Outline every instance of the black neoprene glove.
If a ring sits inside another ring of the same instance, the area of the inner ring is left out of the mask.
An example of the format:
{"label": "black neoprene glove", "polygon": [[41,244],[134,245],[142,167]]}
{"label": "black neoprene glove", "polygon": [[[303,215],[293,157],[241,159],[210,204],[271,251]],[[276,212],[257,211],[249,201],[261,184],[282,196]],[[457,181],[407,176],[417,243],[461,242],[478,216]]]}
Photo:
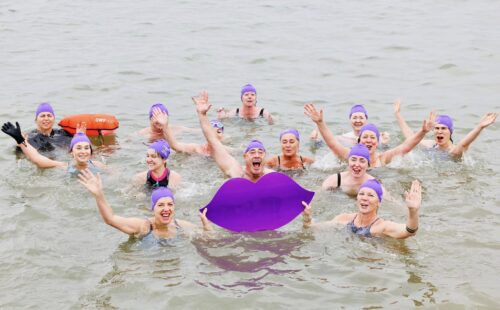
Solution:
{"label": "black neoprene glove", "polygon": [[16,140],[17,144],[21,144],[21,143],[25,142],[25,138],[22,135],[19,123],[17,121],[16,123],[16,127],[10,122],[6,122],[8,123],[4,123],[2,127],[2,131]]}

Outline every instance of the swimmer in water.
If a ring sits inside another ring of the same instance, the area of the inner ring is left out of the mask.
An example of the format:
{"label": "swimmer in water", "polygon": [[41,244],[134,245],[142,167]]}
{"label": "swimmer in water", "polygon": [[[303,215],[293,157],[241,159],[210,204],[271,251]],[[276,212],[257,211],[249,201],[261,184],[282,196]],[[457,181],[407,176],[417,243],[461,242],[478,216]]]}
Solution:
{"label": "swimmer in water", "polygon": [[[172,130],[168,124],[168,117],[163,113],[156,109],[153,112],[153,119],[157,122],[162,126],[164,135],[166,139],[172,148],[177,152],[189,154],[197,154],[205,156],[213,156],[213,149],[210,143],[202,144],[204,145],[193,143],[183,143],[178,141],[172,131]],[[220,142],[224,140],[224,125],[220,121],[216,120],[212,120],[210,123]]]}
{"label": "swimmer in water", "polygon": [[242,177],[254,182],[264,175],[274,171],[265,167],[265,159],[266,151],[263,144],[257,140],[252,140],[247,147],[243,156],[245,164],[243,167],[237,161],[227,150],[217,137],[208,119],[207,114],[211,106],[208,101],[208,92],[202,92],[199,97],[193,97],[193,101],[196,105],[196,109],[199,119],[201,128],[205,136],[208,143],[210,143],[213,149],[213,158],[218,166],[225,174],[231,178]]}
{"label": "swimmer in water", "polygon": [[[463,138],[458,144],[454,145],[453,142],[452,136],[454,128],[452,118],[446,115],[439,115],[436,119],[434,127],[434,140],[422,140],[420,143],[427,148],[434,148],[449,153],[452,157],[457,159],[462,157],[472,143],[478,137],[482,130],[495,122],[497,117],[498,113],[489,112],[483,116],[478,125]],[[413,135],[413,132],[402,116],[400,111],[401,107],[401,103],[398,98],[394,103],[394,112],[402,133],[406,137]]]}
{"label": "swimmer in water", "polygon": [[265,162],[267,166],[278,171],[303,170],[308,166],[314,162],[314,159],[304,156],[298,155],[300,138],[299,133],[296,129],[291,128],[283,131],[280,135],[280,138],[282,153],[281,155],[274,156]]}
{"label": "swimmer in water", "polygon": [[269,124],[273,124],[273,118],[270,113],[263,108],[259,108],[256,106],[257,102],[257,94],[256,90],[254,86],[250,84],[247,84],[242,87],[240,97],[242,103],[241,107],[233,110],[226,111],[224,107],[222,107],[217,110],[219,119],[222,119],[230,117],[238,117],[249,120],[260,118],[266,119]]}
{"label": "swimmer in water", "polygon": [[356,196],[359,188],[365,182],[375,178],[366,172],[370,165],[370,153],[367,147],[361,144],[356,144],[351,149],[348,156],[348,168],[346,171],[329,176],[322,184],[322,189],[327,190],[339,188],[348,195],[352,196]]}
{"label": "swimmer in water", "polygon": [[37,128],[28,133],[28,143],[40,152],[50,152],[57,148],[61,148],[66,149],[70,143],[72,135],[64,130],[62,129],[55,129],[53,128],[55,121],[55,114],[53,109],[49,103],[41,103],[37,108],[35,115],[35,121]]}
{"label": "swimmer in water", "polygon": [[417,180],[413,181],[409,192],[406,193],[406,205],[408,209],[408,217],[406,224],[398,223],[382,219],[378,215],[378,210],[382,200],[383,192],[381,184],[377,180],[373,179],[365,182],[360,186],[357,196],[357,201],[358,213],[345,213],[338,215],[331,220],[323,223],[313,223],[311,215],[311,206],[303,202],[305,208],[303,212],[303,228],[339,225],[345,226],[349,232],[367,237],[390,237],[398,239],[404,239],[415,235],[418,229],[419,223],[419,209],[421,205],[421,185]]}
{"label": "swimmer in water", "polygon": [[[351,146],[357,144],[361,128],[367,123],[368,118],[368,114],[366,110],[363,105],[354,105],[351,109],[349,116],[350,123],[352,130],[351,132],[345,133],[337,137],[340,143],[347,146]],[[383,132],[380,134],[381,140],[381,144],[386,145],[390,142],[390,136],[388,132]],[[319,131],[316,129],[314,129],[310,136],[311,139],[316,142],[320,142]]]}
{"label": "swimmer in water", "polygon": [[[165,187],[161,187],[154,190],[151,196],[151,209],[153,213],[152,217],[147,219],[130,217],[122,217],[114,214],[105,197],[101,179],[99,174],[95,175],[90,170],[83,170],[79,177],[79,181],[94,197],[101,216],[105,223],[131,236],[142,239],[146,238],[163,239],[168,239],[176,237],[181,231],[186,232],[192,232],[196,230],[197,226],[187,221],[175,219],[175,203],[174,196],[170,190]],[[211,225],[206,216],[206,208],[203,213],[199,213],[204,231],[211,231]]]}
{"label": "swimmer in water", "polygon": [[16,121],[16,126],[9,122],[3,124],[2,129],[3,132],[15,139],[18,146],[30,161],[32,162],[40,168],[52,168],[57,167],[65,169],[72,175],[76,176],[78,173],[87,168],[94,172],[98,172],[106,167],[102,162],[91,160],[92,152],[91,142],[87,136],[81,132],[74,135],[70,144],[69,151],[73,157],[73,160],[69,162],[63,162],[50,159],[42,155],[26,141],[25,137],[22,134],[19,124]]}
{"label": "swimmer in water", "polygon": [[[166,107],[161,103],[155,103],[150,107],[149,114],[150,126],[139,131],[139,135],[143,136],[147,136],[150,143],[160,139],[167,139],[164,135],[163,126],[157,119],[153,117],[154,115],[154,111],[159,111],[156,113],[162,113],[168,120],[169,113]],[[187,129],[187,127],[174,125],[169,125],[171,131],[173,135],[177,135],[182,131]]]}
{"label": "swimmer in water", "polygon": [[140,173],[135,176],[135,184],[145,184],[152,188],[161,187],[168,187],[173,189],[177,189],[181,181],[181,176],[168,168],[166,162],[170,154],[170,146],[165,140],[161,139],[149,145],[146,155],[146,163],[148,167],[148,170]]}
{"label": "swimmer in water", "polygon": [[[365,124],[360,130],[358,141],[369,149],[370,153],[370,159],[371,167],[380,167],[388,164],[397,156],[402,156],[412,150],[425,136],[425,134],[431,130],[435,116],[433,113],[430,113],[429,118],[424,121],[420,131],[406,139],[403,143],[396,147],[381,153],[376,152],[380,139],[380,134],[376,126],[372,124]],[[339,159],[346,160],[348,159],[349,149],[338,142],[331,131],[327,127],[323,120],[323,110],[317,111],[313,104],[310,103],[305,105],[305,114],[310,117],[313,122],[315,122],[322,136],[326,143],[332,151]]]}

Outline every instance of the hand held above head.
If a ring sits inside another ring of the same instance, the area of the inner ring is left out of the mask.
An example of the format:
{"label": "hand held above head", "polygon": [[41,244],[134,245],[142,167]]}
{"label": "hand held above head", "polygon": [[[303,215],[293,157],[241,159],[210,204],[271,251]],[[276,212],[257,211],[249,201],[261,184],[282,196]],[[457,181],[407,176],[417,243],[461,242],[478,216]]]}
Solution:
{"label": "hand held above head", "polygon": [[86,122],[81,122],[77,124],[76,133],[81,133],[86,134],[87,125]]}
{"label": "hand held above head", "polygon": [[304,114],[311,118],[312,121],[316,123],[321,123],[323,120],[323,110],[321,110],[317,111],[315,107],[312,103],[309,103],[304,106]]}
{"label": "hand held above head", "polygon": [[429,113],[429,117],[425,120],[424,121],[422,127],[422,131],[426,133],[433,129],[437,115],[436,115],[435,111],[433,111]]}
{"label": "hand held above head", "polygon": [[192,97],[193,103],[195,104],[197,113],[205,116],[211,107],[211,105],[208,101],[208,94],[206,91],[202,91],[199,96],[195,97]]}
{"label": "hand held above head", "polygon": [[401,106],[401,102],[399,98],[397,100],[396,98],[393,105],[394,111],[395,114],[399,114],[401,110],[400,111]]}
{"label": "hand held above head", "polygon": [[422,190],[420,182],[418,180],[414,180],[412,183],[410,190],[406,193],[406,203],[407,207],[411,210],[417,211],[420,207],[422,199]]}
{"label": "hand held above head", "polygon": [[15,140],[17,144],[21,144],[26,141],[21,132],[20,126],[18,122],[16,122],[16,126],[14,128],[14,125],[10,122],[8,122],[3,124],[2,129],[3,132],[10,136]]}
{"label": "hand held above head", "polygon": [[98,172],[95,176],[88,168],[83,170],[82,170],[78,176],[79,178],[79,182],[85,187],[86,187],[89,192],[95,196],[100,196],[103,192],[102,181],[99,173]]}
{"label": "hand held above head", "polygon": [[202,212],[199,213],[200,219],[202,223],[203,229],[204,231],[208,231],[212,230],[212,226],[211,223],[206,216],[206,215],[208,208],[204,208]]}
{"label": "hand held above head", "polygon": [[495,122],[498,115],[498,113],[490,112],[485,115],[484,115],[479,124],[479,126],[483,129],[487,127]]}

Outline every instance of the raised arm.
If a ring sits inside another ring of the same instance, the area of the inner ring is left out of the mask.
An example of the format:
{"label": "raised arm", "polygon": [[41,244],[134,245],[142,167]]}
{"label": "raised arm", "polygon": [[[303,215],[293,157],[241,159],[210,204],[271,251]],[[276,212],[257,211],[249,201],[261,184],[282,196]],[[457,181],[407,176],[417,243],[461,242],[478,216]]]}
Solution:
{"label": "raised arm", "polygon": [[313,122],[315,122],[325,142],[335,155],[340,159],[347,160],[349,152],[349,148],[345,147],[335,138],[333,134],[326,125],[323,120],[323,110],[317,111],[315,107],[312,103],[309,103],[304,106],[304,113],[309,117],[310,117]]}
{"label": "raised arm", "polygon": [[183,143],[179,142],[175,137],[170,126],[168,124],[168,118],[167,113],[156,107],[153,111],[153,115],[152,119],[156,121],[162,125],[164,138],[169,143],[170,147],[176,151],[176,152],[180,152],[189,154],[200,153],[201,146],[197,144],[189,143],[191,144]]}
{"label": "raised arm", "polygon": [[414,180],[411,186],[410,191],[406,193],[406,204],[408,208],[408,218],[405,224],[397,223],[389,221],[384,221],[384,226],[382,234],[387,236],[399,239],[404,239],[409,237],[415,235],[418,229],[419,221],[419,214],[418,214],[421,203],[422,198],[421,193],[421,186],[418,180]]}
{"label": "raised arm", "polygon": [[67,163],[52,160],[42,155],[34,148],[29,144],[21,132],[20,126],[18,122],[16,122],[16,126],[9,122],[3,124],[2,129],[3,132],[15,139],[18,146],[31,162],[32,162],[40,168],[65,167],[67,166]]}
{"label": "raised arm", "polygon": [[213,158],[221,170],[230,177],[240,177],[243,175],[243,171],[239,163],[231,155],[221,142],[220,142],[211,126],[207,116],[207,113],[212,105],[208,103],[208,94],[205,90],[197,97],[192,98],[195,104],[202,131],[206,139],[213,149]]}
{"label": "raised arm", "polygon": [[101,178],[99,174],[95,175],[92,174],[89,169],[84,169],[79,175],[79,182],[94,196],[101,216],[105,223],[127,234],[132,235],[145,234],[148,230],[149,224],[147,220],[138,218],[127,218],[115,215],[114,214],[112,209],[107,202],[103,191]]}
{"label": "raised arm", "polygon": [[397,156],[401,156],[409,152],[419,144],[428,132],[432,129],[434,125],[434,121],[436,116],[434,112],[430,112],[428,119],[424,120],[422,127],[419,131],[408,138],[401,144],[398,146],[385,152],[381,156],[381,161],[387,164],[391,162],[393,158]]}
{"label": "raised arm", "polygon": [[394,112],[399,126],[403,135],[404,135],[405,139],[407,139],[413,136],[415,134],[414,133],[401,115],[400,110],[401,103],[400,99],[396,99],[394,102]]}
{"label": "raised arm", "polygon": [[490,112],[483,116],[483,117],[478,125],[470,132],[452,149],[451,154],[457,156],[461,156],[468,148],[473,141],[478,137],[482,130],[490,125],[495,122],[497,117],[498,113]]}

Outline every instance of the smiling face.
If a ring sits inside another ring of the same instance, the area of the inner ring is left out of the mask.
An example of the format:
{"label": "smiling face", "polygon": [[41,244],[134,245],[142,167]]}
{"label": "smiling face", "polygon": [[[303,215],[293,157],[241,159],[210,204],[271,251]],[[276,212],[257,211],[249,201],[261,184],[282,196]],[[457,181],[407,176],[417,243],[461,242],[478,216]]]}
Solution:
{"label": "smiling face", "polygon": [[51,131],[55,121],[54,115],[52,113],[48,112],[41,112],[43,113],[39,113],[35,120],[38,130],[42,132],[49,132]]}
{"label": "smiling face", "polygon": [[77,142],[73,147],[71,151],[73,157],[77,164],[82,164],[86,163],[90,160],[91,156],[92,153],[90,144],[87,142]]}
{"label": "smiling face", "polygon": [[165,225],[170,224],[173,219],[175,215],[175,206],[174,202],[171,197],[163,197],[158,200],[155,205],[153,212],[154,212],[155,222]]}
{"label": "smiling face", "polygon": [[263,175],[264,171],[264,160],[266,153],[262,150],[257,148],[253,148],[244,154],[244,156],[245,164],[247,168],[247,169],[251,174],[255,176],[259,176]]}
{"label": "smiling face", "polygon": [[166,164],[166,160],[161,157],[156,151],[152,149],[148,149],[146,155],[146,163],[148,167],[148,169],[153,171],[165,166]]}
{"label": "smiling face", "polygon": [[357,198],[357,202],[358,208],[360,213],[364,214],[368,214],[373,212],[377,212],[380,205],[380,201],[379,200],[376,192],[372,189],[367,187],[363,187],[358,191]]}
{"label": "smiling face", "polygon": [[293,156],[297,155],[299,147],[299,142],[295,136],[294,134],[289,133],[284,135],[281,138],[281,147],[283,155],[292,157]]}
{"label": "smiling face", "polygon": [[442,145],[446,145],[447,143],[451,142],[451,133],[449,129],[446,125],[442,124],[437,124],[434,126],[434,130],[435,142],[438,146]]}
{"label": "smiling face", "polygon": [[355,155],[351,155],[348,160],[349,170],[352,176],[356,178],[358,178],[363,177],[366,173],[368,167],[369,167],[368,161],[365,157]]}
{"label": "smiling face", "polygon": [[350,120],[353,131],[358,132],[366,123],[367,119],[364,113],[362,112],[356,112],[351,115]]}
{"label": "smiling face", "polygon": [[251,107],[256,105],[256,93],[252,92],[245,92],[241,98],[242,102],[245,106]]}
{"label": "smiling face", "polygon": [[369,149],[370,153],[371,154],[372,154],[376,151],[378,144],[378,140],[376,135],[374,131],[368,130],[363,131],[363,132],[360,137],[360,141],[359,142],[364,145]]}

